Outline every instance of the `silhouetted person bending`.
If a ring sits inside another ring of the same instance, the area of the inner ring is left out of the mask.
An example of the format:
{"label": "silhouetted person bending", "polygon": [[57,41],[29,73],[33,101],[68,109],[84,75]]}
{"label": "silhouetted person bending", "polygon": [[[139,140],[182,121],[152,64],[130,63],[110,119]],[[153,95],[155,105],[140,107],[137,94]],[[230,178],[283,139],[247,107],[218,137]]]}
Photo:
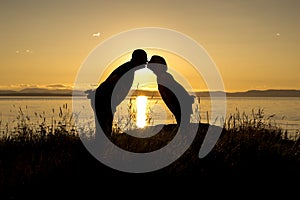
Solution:
{"label": "silhouetted person bending", "polygon": [[[123,64],[114,70],[105,81],[100,84],[96,90],[95,99],[95,111],[97,119],[105,135],[110,138],[112,131],[113,119],[116,108],[127,96],[133,83],[135,70],[143,68],[147,62],[147,55],[145,51],[141,49],[136,49],[132,54],[131,60]],[[113,92],[116,85],[121,78],[123,79],[119,85],[118,83],[118,90],[114,94],[114,98],[112,99]],[[97,126],[96,128],[96,138],[97,136]]]}
{"label": "silhouetted person bending", "polygon": [[153,55],[147,66],[151,70],[156,74],[157,78],[158,89],[161,96],[163,100],[167,106],[173,114],[175,116],[177,124],[187,125],[190,121],[190,116],[192,113],[192,105],[194,101],[193,97],[184,89],[184,87],[177,82],[170,73],[167,72],[167,65],[165,59],[162,57],[157,55]]}

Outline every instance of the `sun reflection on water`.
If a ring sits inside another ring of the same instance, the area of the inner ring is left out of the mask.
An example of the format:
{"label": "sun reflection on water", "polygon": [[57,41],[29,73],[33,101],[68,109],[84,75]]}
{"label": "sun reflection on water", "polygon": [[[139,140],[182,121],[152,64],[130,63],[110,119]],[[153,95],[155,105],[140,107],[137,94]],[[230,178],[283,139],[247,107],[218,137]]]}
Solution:
{"label": "sun reflection on water", "polygon": [[136,106],[137,110],[136,119],[136,126],[139,128],[144,128],[146,125],[146,121],[147,117],[146,113],[147,109],[147,97],[145,96],[138,96],[136,99]]}

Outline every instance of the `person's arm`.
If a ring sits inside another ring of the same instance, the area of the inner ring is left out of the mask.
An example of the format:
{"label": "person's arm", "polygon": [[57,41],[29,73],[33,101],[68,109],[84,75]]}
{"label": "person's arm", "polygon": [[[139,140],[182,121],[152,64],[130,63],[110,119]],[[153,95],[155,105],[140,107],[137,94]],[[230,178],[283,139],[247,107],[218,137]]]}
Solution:
{"label": "person's arm", "polygon": [[118,81],[122,76],[128,72],[131,68],[130,62],[127,62],[123,64],[118,67],[112,72],[111,73],[105,81],[112,83],[114,83]]}
{"label": "person's arm", "polygon": [[120,77],[116,74],[112,74],[112,75],[108,77],[105,81],[109,83],[116,83]]}

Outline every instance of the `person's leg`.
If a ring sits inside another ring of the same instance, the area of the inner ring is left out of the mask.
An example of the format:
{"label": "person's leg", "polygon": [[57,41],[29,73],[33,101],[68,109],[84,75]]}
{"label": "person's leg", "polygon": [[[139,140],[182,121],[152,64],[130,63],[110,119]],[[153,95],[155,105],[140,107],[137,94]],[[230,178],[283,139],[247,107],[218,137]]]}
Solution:
{"label": "person's leg", "polygon": [[185,107],[182,111],[181,118],[181,122],[180,126],[183,127],[187,128],[190,124],[191,112],[192,114],[191,109],[192,108]]}
{"label": "person's leg", "polygon": [[173,111],[174,117],[175,115],[176,122],[178,126],[180,125],[182,120],[181,111],[180,109],[177,109]]}
{"label": "person's leg", "polygon": [[[96,131],[96,136],[102,133],[103,133],[109,138],[111,137],[112,129],[113,115],[111,110],[107,109],[108,108],[104,106],[102,110],[98,109],[96,113],[96,120],[98,120],[98,124],[100,125]],[[100,132],[101,131],[103,132]]]}
{"label": "person's leg", "polygon": [[190,113],[188,112],[184,112],[182,116],[181,123],[185,125],[188,125],[190,122]]}

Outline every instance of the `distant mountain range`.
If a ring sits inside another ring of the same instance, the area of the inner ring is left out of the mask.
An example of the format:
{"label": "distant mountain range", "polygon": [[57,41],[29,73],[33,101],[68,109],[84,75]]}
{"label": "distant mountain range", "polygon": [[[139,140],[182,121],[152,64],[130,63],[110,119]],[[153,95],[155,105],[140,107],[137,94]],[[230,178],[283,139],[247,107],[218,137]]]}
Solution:
{"label": "distant mountain range", "polygon": [[[243,92],[226,92],[226,96],[229,97],[300,97],[300,90],[278,90],[270,89],[268,90],[250,90]],[[208,97],[212,96],[209,94],[213,94],[215,96],[219,96],[224,95],[224,92],[220,91],[210,91],[212,92],[204,91],[200,91],[198,92],[194,92],[195,97],[196,96],[203,97]],[[150,96],[155,96],[153,97],[160,96],[160,94],[156,91],[150,91],[136,90],[131,94],[137,96],[141,95]]]}
{"label": "distant mountain range", "polygon": [[80,96],[87,95],[83,92],[85,91],[77,91],[66,89],[65,89],[57,90],[59,89],[53,90],[41,88],[27,88],[19,91],[9,90],[0,90],[0,96],[67,96],[78,95]]}
{"label": "distant mountain range", "polygon": [[300,97],[300,90],[280,90],[270,89],[268,90],[251,90],[244,92],[234,92],[230,93],[228,92],[225,94],[229,97]]}
{"label": "distant mountain range", "polygon": [[[83,91],[75,90],[60,89],[62,90],[54,90],[39,88],[27,88],[19,91],[11,90],[0,90],[0,96],[84,96],[88,95]],[[300,90],[280,90],[270,89],[268,90],[250,90],[243,92],[226,92],[226,96],[229,97],[300,97]],[[158,92],[159,91],[157,91],[156,91],[134,90],[136,91],[133,91],[132,95],[137,96],[142,95],[155,97],[160,96]],[[222,94],[225,92],[215,91],[210,92],[206,91],[201,91],[199,92],[195,92],[196,97],[197,96],[204,97],[209,97],[211,92],[212,93],[217,96],[218,95]]]}

